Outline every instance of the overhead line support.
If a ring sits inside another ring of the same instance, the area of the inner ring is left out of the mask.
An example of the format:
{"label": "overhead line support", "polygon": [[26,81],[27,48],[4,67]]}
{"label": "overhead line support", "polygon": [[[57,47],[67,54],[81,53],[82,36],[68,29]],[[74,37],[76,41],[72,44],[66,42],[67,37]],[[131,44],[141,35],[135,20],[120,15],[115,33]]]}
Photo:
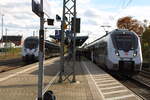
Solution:
{"label": "overhead line support", "polygon": [[[61,28],[62,32],[61,39],[61,54],[60,69],[61,71],[59,76],[60,76],[59,78],[59,82],[62,82],[63,81],[62,76],[65,74],[64,69],[64,60],[65,62],[64,55],[64,36],[66,28],[65,30],[64,27],[66,23],[67,22],[68,22],[69,30],[71,30],[72,19],[73,17],[74,22],[74,26],[73,24],[74,28],[73,33],[74,34],[73,37],[73,45],[72,43],[73,47],[73,66],[72,71],[70,75],[70,76],[73,75],[72,82],[75,82],[76,81],[75,76],[75,63],[76,59],[75,54],[76,56],[76,51],[75,47],[76,48],[75,44],[76,38],[75,26],[76,22],[76,0],[63,0],[63,18]],[[69,20],[66,20],[66,16],[68,19]]]}

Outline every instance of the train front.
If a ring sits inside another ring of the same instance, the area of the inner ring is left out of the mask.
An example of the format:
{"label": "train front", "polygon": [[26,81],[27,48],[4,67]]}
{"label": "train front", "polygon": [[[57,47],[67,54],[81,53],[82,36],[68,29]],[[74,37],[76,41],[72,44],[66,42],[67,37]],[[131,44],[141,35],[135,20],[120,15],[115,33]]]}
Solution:
{"label": "train front", "polygon": [[114,47],[114,49],[112,49],[112,53],[113,53],[111,57],[111,60],[113,64],[113,68],[116,70],[117,70],[122,73],[131,74],[131,73],[134,74],[140,71],[142,66],[142,59],[143,61],[142,57],[140,41],[139,37],[134,33],[126,30],[118,30],[114,31],[111,35],[112,41],[112,43]]}
{"label": "train front", "polygon": [[22,50],[22,55],[23,61],[27,62],[32,61],[38,60],[38,44],[39,42],[37,37],[29,37],[25,39]]}

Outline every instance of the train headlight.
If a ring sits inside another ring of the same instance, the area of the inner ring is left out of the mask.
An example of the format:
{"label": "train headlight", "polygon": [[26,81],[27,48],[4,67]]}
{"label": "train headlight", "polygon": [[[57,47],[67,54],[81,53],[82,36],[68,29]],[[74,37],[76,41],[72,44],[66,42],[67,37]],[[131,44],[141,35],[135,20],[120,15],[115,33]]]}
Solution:
{"label": "train headlight", "polygon": [[119,56],[119,53],[116,49],[115,54],[117,56]]}
{"label": "train headlight", "polygon": [[134,57],[137,56],[137,52],[136,50],[133,54]]}

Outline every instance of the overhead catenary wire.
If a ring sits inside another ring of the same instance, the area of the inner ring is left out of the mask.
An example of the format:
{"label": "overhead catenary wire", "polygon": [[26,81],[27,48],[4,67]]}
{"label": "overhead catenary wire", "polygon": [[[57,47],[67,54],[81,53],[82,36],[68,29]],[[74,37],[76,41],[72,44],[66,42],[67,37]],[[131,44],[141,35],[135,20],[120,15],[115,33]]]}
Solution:
{"label": "overhead catenary wire", "polygon": [[111,16],[111,20],[115,20],[115,18],[119,16],[122,12],[123,10],[128,8],[129,6],[133,1],[134,0],[129,0],[126,2],[125,3],[126,0],[120,0],[123,2],[119,5],[121,5],[119,8],[118,13],[117,13],[113,16]]}

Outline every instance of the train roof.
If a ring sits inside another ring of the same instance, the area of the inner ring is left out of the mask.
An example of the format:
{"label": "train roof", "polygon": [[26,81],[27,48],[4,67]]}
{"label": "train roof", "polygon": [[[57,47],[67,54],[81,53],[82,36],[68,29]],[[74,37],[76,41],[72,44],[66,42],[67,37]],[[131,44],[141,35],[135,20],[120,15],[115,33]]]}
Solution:
{"label": "train roof", "polygon": [[120,33],[124,34],[128,33],[133,34],[135,34],[135,32],[127,30],[128,29],[116,29],[108,33],[111,34],[120,34]]}
{"label": "train roof", "polygon": [[126,29],[116,29],[112,31],[105,33],[107,34],[97,39],[90,43],[83,46],[85,48],[87,48],[95,44],[101,40],[102,39],[111,34],[120,34],[120,33],[124,34],[128,33],[136,35],[135,32],[130,31]]}
{"label": "train roof", "polygon": [[38,39],[38,37],[36,36],[30,36],[26,38],[25,39],[25,40],[30,39]]}
{"label": "train roof", "polygon": [[45,40],[45,43],[47,43],[54,46],[59,46],[59,45],[54,43],[47,40]]}
{"label": "train roof", "polygon": [[[48,40],[45,40],[45,43],[51,45],[56,46],[60,46]],[[32,36],[28,37],[24,40],[31,39],[35,39],[39,40],[40,39],[36,36]]]}

